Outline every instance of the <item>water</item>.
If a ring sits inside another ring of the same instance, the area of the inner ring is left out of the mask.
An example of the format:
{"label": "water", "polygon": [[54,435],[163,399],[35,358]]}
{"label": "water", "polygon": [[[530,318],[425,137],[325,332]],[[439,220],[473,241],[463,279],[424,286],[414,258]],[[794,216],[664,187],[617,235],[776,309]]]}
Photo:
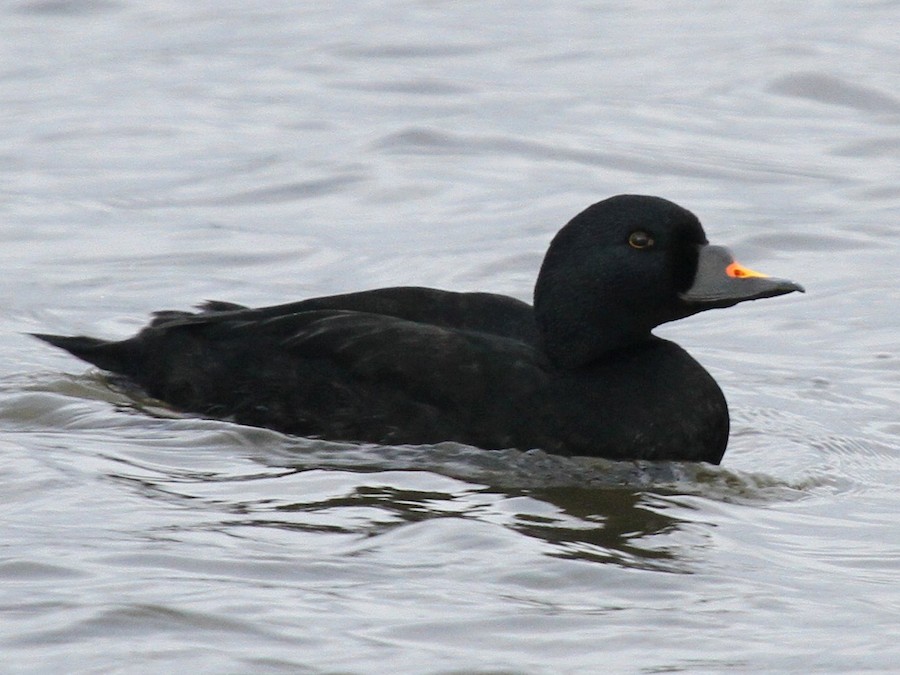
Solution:
{"label": "water", "polygon": [[[896,2],[676,3],[398,2],[308,3],[20,0],[0,7],[0,322],[0,649],[3,672],[565,672],[894,671],[900,665],[898,352],[897,280],[900,132],[900,7]],[[640,465],[458,447],[381,447],[315,442],[208,420],[171,417],[108,385],[97,372],[22,335],[26,330],[125,337],[158,308],[183,309],[206,298],[267,305],[313,295],[398,284],[503,292],[528,300],[541,257],[554,231],[585,205],[621,191],[663,195],[697,212],[713,241],[731,245],[745,264],[801,281],[810,292],[705,314],[659,330],[694,353],[720,381],[732,406],[733,435],[723,466]]]}

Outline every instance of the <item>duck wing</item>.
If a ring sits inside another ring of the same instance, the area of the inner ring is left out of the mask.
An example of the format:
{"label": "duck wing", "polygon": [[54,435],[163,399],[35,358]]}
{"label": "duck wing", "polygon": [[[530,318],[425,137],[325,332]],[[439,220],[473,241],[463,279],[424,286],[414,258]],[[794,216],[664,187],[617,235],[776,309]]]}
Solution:
{"label": "duck wing", "polygon": [[[454,440],[488,448],[515,446],[515,430],[523,416],[527,398],[546,381],[549,365],[541,353],[525,342],[495,334],[449,328],[378,314],[340,310],[316,310],[281,316],[258,323],[235,323],[217,328],[217,335],[241,346],[253,341],[265,345],[279,373],[271,372],[272,364],[263,364],[249,379],[269,385],[275,381],[289,407],[280,409],[284,430],[305,435],[396,443],[423,443]],[[266,426],[272,425],[257,405],[254,412],[241,421]],[[259,400],[258,387],[248,399]]]}
{"label": "duck wing", "polygon": [[296,315],[303,312],[327,310],[348,311],[398,318],[424,324],[488,333],[517,339],[534,344],[538,341],[532,306],[509,296],[489,293],[461,293],[421,287],[391,287],[308,299],[291,303],[251,309],[234,303],[218,301],[208,301],[199,307],[200,313],[171,311],[155,312],[153,323],[157,325],[173,322],[210,322],[235,319],[255,321]]}
{"label": "duck wing", "polygon": [[182,410],[305,436],[389,443],[427,443],[453,440],[487,448],[516,446],[516,428],[528,415],[526,399],[547,380],[549,365],[542,353],[526,341],[489,332],[446,327],[386,315],[340,309],[310,309],[308,304],[296,303],[275,308],[251,309],[236,308],[208,309],[198,314],[164,313],[134,337],[120,341],[106,341],[90,337],[36,336],[102,368],[126,376],[154,396]]}

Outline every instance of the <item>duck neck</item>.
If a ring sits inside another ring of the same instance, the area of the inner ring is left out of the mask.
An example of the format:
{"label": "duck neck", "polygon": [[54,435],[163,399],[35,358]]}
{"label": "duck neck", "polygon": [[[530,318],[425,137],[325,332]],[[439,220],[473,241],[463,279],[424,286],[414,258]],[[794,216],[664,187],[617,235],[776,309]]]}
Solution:
{"label": "duck neck", "polygon": [[[562,369],[577,369],[602,358],[611,352],[650,340],[653,324],[641,321],[640,312],[634,307],[610,301],[603,302],[603,297],[611,297],[600,292],[574,295],[565,292],[566,288],[560,285],[539,283],[536,288],[534,308],[536,322],[543,350],[553,364]],[[584,303],[579,302],[578,298],[585,298]]]}
{"label": "duck neck", "polygon": [[545,353],[553,364],[562,369],[568,370],[581,368],[601,359],[618,350],[651,340],[653,335],[648,331],[637,333],[631,333],[606,325],[600,327],[587,322],[580,323],[561,320],[557,317],[547,316],[539,317],[538,323],[541,345]]}

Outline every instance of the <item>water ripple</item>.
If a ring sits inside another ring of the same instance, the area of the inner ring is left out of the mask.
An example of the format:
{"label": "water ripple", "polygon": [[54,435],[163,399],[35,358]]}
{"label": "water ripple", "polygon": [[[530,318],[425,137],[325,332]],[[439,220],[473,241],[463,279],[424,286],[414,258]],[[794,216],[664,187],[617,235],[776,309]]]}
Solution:
{"label": "water ripple", "polygon": [[798,73],[779,78],[770,85],[770,90],[775,93],[804,99],[816,102],[843,106],[874,113],[900,113],[900,100],[876,89],[849,82],[836,76],[822,73]]}
{"label": "water ripple", "polygon": [[[782,174],[793,174],[797,170],[743,160],[739,170],[734,168],[735,162],[729,158],[692,156],[690,162],[680,162],[672,157],[661,158],[649,149],[636,149],[629,153],[576,149],[513,137],[485,136],[449,133],[426,128],[411,128],[382,137],[376,144],[377,149],[400,154],[446,154],[450,155],[475,154],[490,156],[509,155],[538,160],[545,160],[607,168],[638,173],[647,176],[666,176],[671,175],[696,178],[727,177],[735,180],[764,183],[777,182]],[[805,168],[802,175],[831,180],[831,175]]]}

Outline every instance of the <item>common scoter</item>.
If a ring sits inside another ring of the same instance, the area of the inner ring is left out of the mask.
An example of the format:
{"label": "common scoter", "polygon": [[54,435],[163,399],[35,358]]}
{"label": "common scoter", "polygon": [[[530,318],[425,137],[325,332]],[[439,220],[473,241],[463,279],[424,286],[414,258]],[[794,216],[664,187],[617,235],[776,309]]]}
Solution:
{"label": "common scoter", "polygon": [[688,210],[656,196],[620,195],[596,203],[573,218],[553,239],[538,275],[533,306],[510,297],[487,293],[462,293],[415,287],[383,288],[255,309],[225,302],[207,302],[197,313],[162,311],[136,336],[121,341],[39,334],[35,336],[95,365],[128,378],[153,396],[181,410],[308,437],[389,444],[428,444],[451,440],[488,449],[539,448],[552,453],[631,459],[720,462],[728,442],[729,416],[725,398],[711,375],[678,345],[650,334],[655,326],[709,309],[804,290],[794,282],[769,277],[738,265],[726,248],[709,245],[699,220]]}

